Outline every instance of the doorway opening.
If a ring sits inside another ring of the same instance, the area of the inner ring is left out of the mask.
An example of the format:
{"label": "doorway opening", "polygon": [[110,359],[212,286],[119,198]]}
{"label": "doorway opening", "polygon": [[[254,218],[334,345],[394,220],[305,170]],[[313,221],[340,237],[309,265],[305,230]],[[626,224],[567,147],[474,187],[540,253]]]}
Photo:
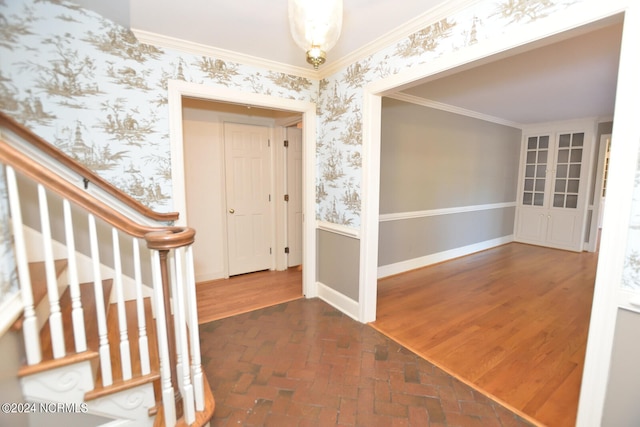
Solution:
{"label": "doorway opening", "polygon": [[[447,87],[444,86],[456,80],[456,75],[451,70],[447,70],[446,75],[440,78],[434,76],[427,78],[423,87],[420,87],[417,81],[410,84],[402,88],[400,92],[395,92],[399,89],[391,87],[384,91],[380,91],[373,95],[372,93],[368,100],[374,105],[367,107],[377,113],[378,108],[382,109],[382,95],[388,95],[395,98],[400,96],[415,102],[419,95],[429,99],[430,97],[431,104],[436,104],[440,106],[445,104],[452,105],[454,99],[464,99],[464,93],[457,91],[457,92],[450,90],[454,88],[459,90],[461,86],[460,84]],[[456,105],[455,108],[449,108],[455,113],[476,113],[474,117],[479,118],[498,117],[504,121],[512,122],[506,124],[516,127],[524,128],[526,126],[519,126],[519,124],[524,125],[528,125],[532,123],[552,122],[553,118],[547,118],[543,120],[538,120],[529,123],[516,119],[512,117],[505,120],[505,117],[495,113],[500,110],[497,106],[491,111],[491,102],[492,96],[499,100],[507,99],[501,94],[499,86],[492,86],[489,94],[482,94],[473,100],[473,97],[467,99],[468,104]],[[476,80],[483,81],[486,76],[473,76],[474,69],[468,64],[464,71],[459,72],[461,80],[470,81]],[[602,119],[598,120],[594,118],[593,123],[613,122],[613,100],[611,103],[611,111],[607,113],[598,113],[593,115]],[[519,104],[530,102],[535,104],[535,100],[524,98],[516,99],[516,104],[513,110],[515,112],[519,110],[522,111]],[[578,113],[580,114],[568,117],[559,117],[554,120],[564,120],[582,118],[588,116],[583,113]],[[368,289],[369,293],[377,294],[377,286],[372,283],[367,283],[363,285]],[[616,25],[621,29],[621,24],[617,22],[608,21],[607,24],[600,23],[596,24],[596,28],[602,28],[603,26]],[[612,59],[613,63],[613,75],[617,77],[617,65],[619,58],[614,55]],[[616,38],[616,45],[610,50],[613,54],[620,49],[621,35]],[[596,168],[594,166],[593,171],[594,176],[590,176],[588,184],[591,188],[595,188],[590,186],[595,185]],[[380,153],[373,154],[373,160],[382,164],[387,159],[386,154],[384,159],[379,158]],[[488,109],[484,110],[474,108],[475,101],[480,101],[480,103],[487,105]],[[509,80],[511,83],[512,77],[503,73],[499,75],[499,79]],[[377,252],[379,256],[381,251],[385,249],[378,250],[378,245],[383,245],[384,243],[378,240],[374,248]],[[600,135],[608,132],[597,130],[597,138],[594,138],[594,141],[597,145]],[[614,84],[613,88],[609,88],[611,98],[615,98],[616,88]],[[584,340],[586,344],[586,334],[588,329],[588,321],[581,331],[585,336]],[[362,251],[366,254],[365,248],[371,247],[371,242],[367,243],[363,242]],[[376,310],[371,308],[372,320],[375,319]],[[597,221],[598,215],[592,212],[593,220]],[[438,206],[442,210],[453,206]],[[376,142],[379,135],[372,132],[374,135]],[[474,95],[476,95],[484,89],[480,88]],[[591,305],[591,299],[587,307],[590,311]],[[592,156],[591,161],[595,162],[597,158]],[[589,31],[583,28],[581,34]],[[415,221],[415,214],[410,220]],[[593,194],[598,194],[598,190],[596,189]],[[369,273],[369,278],[373,277],[372,273]],[[577,406],[577,398],[573,403]],[[547,95],[547,101],[552,97]],[[519,138],[515,144],[520,144]],[[588,155],[594,155],[594,152],[590,152]],[[579,362],[584,364],[584,358]],[[412,329],[413,333],[417,333],[415,329]],[[551,42],[548,39],[545,44]],[[572,110],[569,114],[575,114]],[[373,119],[377,123],[378,118]],[[421,184],[419,188],[425,188]],[[393,212],[381,212],[391,214]],[[377,196],[382,198],[382,194]],[[478,114],[479,110],[483,113]],[[501,199],[496,201],[503,202]],[[377,146],[375,150],[380,149]],[[422,167],[428,167],[426,164]],[[519,194],[515,197],[521,197]],[[488,64],[485,61],[484,65]],[[503,66],[503,69],[508,68]],[[585,66],[583,62],[582,66]]]}
{"label": "doorway opening", "polygon": [[[253,129],[259,130],[269,146],[286,134],[286,127],[293,123],[301,123],[301,161],[298,187],[301,192],[301,217],[313,218],[314,205],[315,123],[315,104],[235,91],[179,81],[169,81],[170,132],[172,153],[172,174],[175,208],[180,214],[179,222],[185,223],[191,218],[199,218],[195,221],[204,225],[203,230],[196,229],[196,242],[202,241],[208,248],[202,252],[213,254],[208,260],[205,254],[203,263],[215,264],[214,269],[219,278],[230,277],[227,224],[230,222],[226,216],[235,214],[236,207],[229,205],[227,198],[225,144],[225,127],[240,124],[240,129],[251,135]],[[258,182],[268,180],[266,197],[271,199],[266,212],[268,218],[262,239],[268,241],[268,248],[271,252],[266,270],[286,269],[287,257],[275,255],[276,245],[284,251],[286,234],[282,229],[286,215],[284,203],[276,203],[278,198],[282,202],[286,186],[275,184],[285,178],[284,151],[269,148],[265,155],[267,172],[258,177]],[[301,294],[310,297],[315,296],[315,227],[311,221],[301,221],[302,248],[300,264],[304,266],[301,272]],[[250,159],[244,162],[250,166],[238,170],[234,179],[252,172],[251,165],[257,165]],[[203,199],[197,201],[205,203],[205,209],[189,209],[188,199]],[[215,129],[218,144],[207,143],[207,127]],[[212,111],[219,117],[211,123],[201,119]],[[197,124],[185,120],[187,110],[194,117]],[[188,140],[185,135],[194,129],[196,137]],[[200,168],[192,167],[191,161],[201,161]],[[187,185],[196,189],[191,195]],[[204,150],[186,145],[192,143]],[[207,159],[212,159],[208,165]]]}

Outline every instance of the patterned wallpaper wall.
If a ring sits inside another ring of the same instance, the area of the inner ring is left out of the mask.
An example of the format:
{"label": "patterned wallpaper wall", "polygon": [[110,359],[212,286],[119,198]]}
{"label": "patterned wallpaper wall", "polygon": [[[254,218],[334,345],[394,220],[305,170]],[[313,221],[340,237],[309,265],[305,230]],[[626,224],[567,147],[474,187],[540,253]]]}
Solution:
{"label": "patterned wallpaper wall", "polygon": [[219,85],[286,98],[313,101],[317,93],[317,83],[307,79],[210,58],[163,50],[139,43],[129,30],[66,1],[58,0],[0,0],[0,102],[3,110],[73,157],[146,205],[158,211],[172,210],[170,171],[170,149],[168,132],[167,80],[176,79],[208,85]]}
{"label": "patterned wallpaper wall", "polygon": [[[524,26],[580,4],[582,0],[480,0],[465,10],[441,20],[319,82],[240,64],[161,49],[138,43],[131,32],[93,13],[62,0],[0,0],[0,105],[2,110],[145,204],[158,211],[172,210],[170,174],[170,149],[168,133],[167,80],[178,79],[210,85],[219,85],[286,98],[318,102],[318,112],[316,214],[319,219],[356,228],[360,226],[362,145],[362,89],[364,85],[490,38],[500,37],[514,28]],[[633,271],[640,271],[640,262],[630,256],[628,260],[636,263]]]}
{"label": "patterned wallpaper wall", "polygon": [[329,222],[356,227],[360,225],[360,204],[362,124],[362,104],[361,87],[369,83],[384,78],[420,64],[427,63],[444,54],[451,53],[490,38],[503,36],[507,30],[542,19],[577,2],[572,0],[499,0],[495,1],[481,1],[452,16],[447,17],[368,57],[349,66],[340,72],[320,82],[319,109],[321,113],[318,140],[318,156],[317,213],[319,218]]}
{"label": "patterned wallpaper wall", "polygon": [[5,168],[0,164],[0,308],[18,289],[17,274],[14,257],[12,251],[12,233],[9,220],[9,208],[6,202],[8,196],[7,192],[5,174]]}

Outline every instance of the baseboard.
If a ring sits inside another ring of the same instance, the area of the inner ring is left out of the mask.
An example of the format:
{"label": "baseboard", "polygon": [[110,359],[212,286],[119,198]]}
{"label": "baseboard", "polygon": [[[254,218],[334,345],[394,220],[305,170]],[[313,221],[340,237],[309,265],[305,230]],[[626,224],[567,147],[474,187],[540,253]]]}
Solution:
{"label": "baseboard", "polygon": [[215,272],[211,273],[207,273],[196,275],[195,278],[196,283],[207,282],[222,279],[228,278],[228,276],[225,277],[225,276],[223,272]]}
{"label": "baseboard", "polygon": [[474,244],[416,258],[378,267],[378,279],[420,268],[433,264],[445,261],[467,255],[515,241],[513,235],[509,235],[498,238],[476,243]]}
{"label": "baseboard", "polygon": [[318,297],[322,300],[345,314],[358,321],[359,315],[359,303],[329,287],[329,286],[317,281]]}

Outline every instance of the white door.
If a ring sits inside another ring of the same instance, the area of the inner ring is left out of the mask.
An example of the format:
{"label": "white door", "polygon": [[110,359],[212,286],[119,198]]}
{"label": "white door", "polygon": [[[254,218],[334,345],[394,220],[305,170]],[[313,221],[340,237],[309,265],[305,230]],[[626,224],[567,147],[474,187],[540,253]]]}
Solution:
{"label": "white door", "polygon": [[269,127],[230,123],[224,124],[225,145],[226,189],[227,224],[228,265],[230,276],[268,269],[271,265],[270,164]]}
{"label": "white door", "polygon": [[578,131],[576,132],[560,132],[557,136],[552,187],[550,202],[547,241],[550,246],[577,251],[582,251],[586,225],[587,189],[589,166],[588,158],[590,145],[585,132]]}
{"label": "white door", "polygon": [[287,209],[287,245],[289,249],[287,264],[288,267],[297,266],[302,264],[302,231],[303,227],[302,196],[303,175],[302,166],[302,130],[295,127],[288,127],[287,132],[288,147],[287,150],[287,192],[288,196]]}

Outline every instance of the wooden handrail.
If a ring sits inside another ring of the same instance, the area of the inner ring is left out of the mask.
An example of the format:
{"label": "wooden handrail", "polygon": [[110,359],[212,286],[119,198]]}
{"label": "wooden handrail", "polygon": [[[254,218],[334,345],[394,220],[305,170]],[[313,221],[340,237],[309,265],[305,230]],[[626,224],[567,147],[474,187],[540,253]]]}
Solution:
{"label": "wooden handrail", "polygon": [[[4,138],[0,137],[0,162],[10,167],[22,175],[77,206],[81,207],[88,213],[99,218],[116,229],[121,231],[131,236],[144,239],[148,248],[157,251],[159,262],[159,274],[160,286],[156,289],[162,289],[163,303],[166,311],[163,328],[166,332],[168,356],[168,365],[170,369],[170,382],[174,392],[174,397],[177,415],[181,417],[182,397],[179,391],[176,364],[176,334],[174,330],[175,323],[171,309],[171,294],[178,291],[172,290],[169,264],[170,252],[193,244],[196,231],[189,227],[167,226],[152,226],[140,224],[119,212],[111,206],[71,183],[54,172],[42,166],[38,162],[9,143]],[[193,282],[188,290],[194,293]],[[164,405],[169,404],[163,400]]]}
{"label": "wooden handrail", "polygon": [[134,199],[111,184],[92,171],[88,169],[51,144],[35,134],[30,130],[4,113],[0,111],[0,126],[9,130],[14,133],[28,143],[78,174],[84,179],[100,188],[126,205],[148,218],[158,221],[174,221],[178,219],[179,214],[175,212],[164,213],[156,212]]}
{"label": "wooden handrail", "polygon": [[138,224],[98,199],[62,178],[48,169],[40,166],[40,164],[0,138],[0,162],[10,166],[23,175],[38,183],[83,208],[88,212],[103,220],[112,226],[132,236],[146,239],[148,245],[164,250],[168,250],[184,246],[193,243],[195,231],[189,227],[166,226],[155,227]]}

